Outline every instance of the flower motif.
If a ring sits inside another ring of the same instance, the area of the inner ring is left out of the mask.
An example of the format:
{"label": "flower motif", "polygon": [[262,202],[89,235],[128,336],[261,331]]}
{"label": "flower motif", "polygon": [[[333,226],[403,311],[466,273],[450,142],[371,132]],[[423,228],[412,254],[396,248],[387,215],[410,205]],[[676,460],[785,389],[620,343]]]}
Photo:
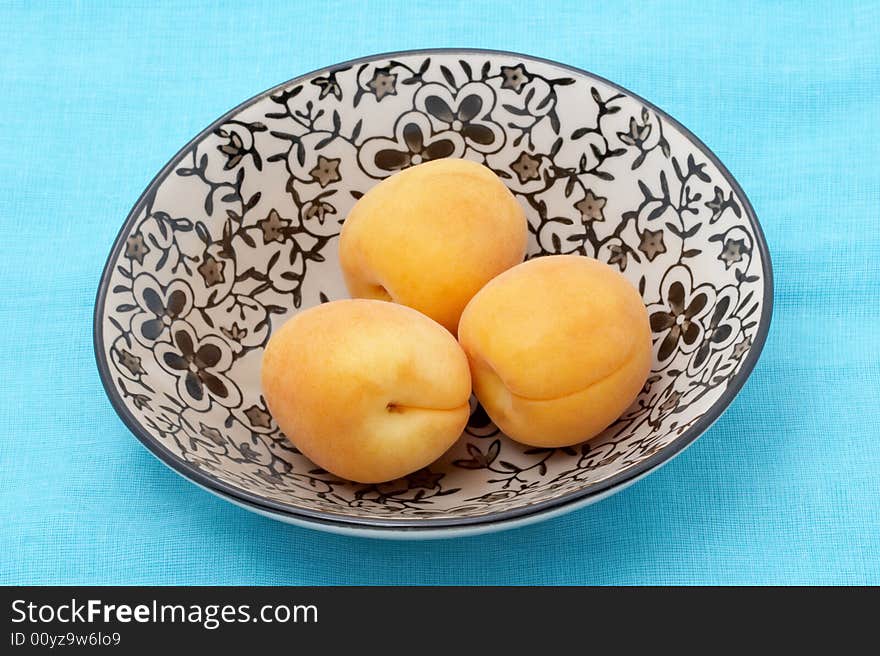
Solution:
{"label": "flower motif", "polygon": [[521,63],[513,67],[501,66],[501,72],[504,79],[500,87],[513,90],[517,93],[520,93],[522,89],[532,78]]}
{"label": "flower motif", "polygon": [[257,405],[254,405],[244,411],[244,413],[253,427],[267,428],[271,428],[271,415]]}
{"label": "flower motif", "polygon": [[180,320],[171,326],[172,342],[159,342],[155,347],[156,358],[161,367],[178,378],[177,389],[181,399],[187,402],[193,409],[201,411],[206,410],[210,407],[212,399],[227,407],[232,407],[240,403],[241,397],[237,387],[224,375],[234,360],[227,344],[219,337],[209,336],[199,339],[190,325]]}
{"label": "flower motif", "polygon": [[390,74],[390,68],[384,67],[382,68],[377,68],[372,79],[366,84],[375,95],[379,102],[387,95],[397,95],[396,84],[397,74]]}
{"label": "flower motif", "polygon": [[317,165],[309,171],[312,179],[318,182],[322,188],[333,182],[342,180],[338,170],[341,159],[337,158],[333,159],[329,159],[319,155]]}
{"label": "flower motif", "polygon": [[224,170],[228,170],[234,168],[242,159],[247,152],[240,135],[233,131],[229,131],[228,142],[217,147],[222,153],[226,156],[227,160],[224,166]]}
{"label": "flower motif", "polygon": [[727,239],[724,243],[721,254],[719,255],[718,259],[724,262],[726,269],[729,269],[732,265],[741,261],[744,259],[744,255],[749,253],[746,243],[744,239]]}
{"label": "flower motif", "polygon": [[658,255],[667,252],[665,245],[663,235],[663,230],[652,231],[646,228],[641,234],[640,239],[640,244],[638,248],[645,254],[649,261],[653,261]]}
{"label": "flower motif", "polygon": [[627,253],[622,245],[612,244],[609,248],[611,256],[608,260],[608,264],[612,265],[616,264],[621,272],[625,271],[627,264]]}
{"label": "flower motif", "polygon": [[738,360],[749,351],[752,345],[752,338],[747,336],[743,336],[742,340],[734,345],[732,352],[732,357]]}
{"label": "flower motif", "polygon": [[643,143],[649,137],[651,130],[651,125],[646,121],[644,125],[639,125],[634,117],[630,117],[629,132],[618,132],[617,135],[621,142],[633,146]]}
{"label": "flower motif", "polygon": [[202,263],[197,269],[203,278],[207,286],[210,287],[225,282],[223,271],[225,263],[216,259],[212,255],[207,255]]}
{"label": "flower motif", "polygon": [[541,163],[540,159],[534,157],[525,151],[522,151],[517,160],[511,163],[510,167],[518,176],[520,183],[525,183],[531,180],[538,180],[541,176],[539,171]]}
{"label": "flower motif", "polygon": [[470,82],[453,93],[449,88],[437,83],[426,84],[417,90],[414,100],[414,108],[429,115],[461,135],[470,146],[479,152],[488,153],[498,150],[504,142],[504,132],[500,125],[491,120],[489,116],[495,102],[495,95],[491,88],[484,83]]}
{"label": "flower motif", "polygon": [[328,203],[321,201],[312,201],[306,205],[303,211],[303,215],[306,220],[317,218],[319,224],[324,225],[325,215],[330,214],[335,214],[336,210],[334,206]]}
{"label": "flower motif", "polygon": [[338,100],[342,100],[342,91],[336,79],[335,72],[325,77],[319,77],[312,80],[310,83],[320,88],[319,99],[324,99],[327,95],[332,95]]}
{"label": "flower motif", "polygon": [[689,353],[699,347],[704,334],[701,318],[713,307],[715,300],[715,291],[709,286],[705,284],[693,290],[690,272],[684,266],[676,266],[668,271],[661,285],[661,292],[666,301],[649,306],[649,316],[652,333],[663,335],[661,339],[655,340],[656,357],[659,362],[664,363],[670,359],[679,347],[684,353]]}
{"label": "flower motif", "polygon": [[239,342],[247,336],[248,330],[239,327],[235,321],[230,328],[221,327],[220,329],[222,334],[232,341]]}
{"label": "flower motif", "polygon": [[445,475],[441,473],[433,473],[427,467],[410,474],[406,478],[409,489],[434,489]]}
{"label": "flower motif", "polygon": [[146,254],[150,252],[151,249],[145,244],[144,238],[142,233],[138,232],[126,238],[125,257],[138,262],[138,264],[143,265],[143,261]]}
{"label": "flower motif", "polygon": [[600,221],[604,221],[603,209],[607,202],[607,198],[595,196],[591,189],[587,189],[584,199],[575,204],[575,208],[581,213],[582,219],[585,222],[592,220]]}
{"label": "flower motif", "polygon": [[290,223],[290,220],[282,218],[274,207],[265,218],[257,222],[257,226],[261,229],[264,245],[274,241],[283,242],[285,238],[285,230]]}
{"label": "flower motif", "polygon": [[460,135],[450,130],[434,134],[428,117],[418,112],[408,112],[399,118],[395,126],[395,135],[393,139],[378,137],[366,140],[358,153],[359,162],[364,172],[375,178],[387,177],[391,173],[424,162],[449,157],[461,157],[464,153],[465,145]]}
{"label": "flower motif", "polygon": [[732,315],[739,301],[739,292],[736,286],[730,285],[720,290],[702,340],[688,368],[689,372],[694,375],[702,365],[706,363],[712,350],[719,351],[729,346],[741,330],[741,322],[739,318]]}
{"label": "flower motif", "polygon": [[200,423],[200,429],[199,434],[218,446],[223,446],[227,443],[220,431],[215,428],[208,426],[201,422]]}
{"label": "flower motif", "polygon": [[132,293],[137,304],[143,310],[132,318],[131,329],[136,339],[149,346],[175,321],[186,317],[193,307],[193,292],[184,280],[174,280],[163,288],[154,277],[148,274],[141,274],[134,279]]}

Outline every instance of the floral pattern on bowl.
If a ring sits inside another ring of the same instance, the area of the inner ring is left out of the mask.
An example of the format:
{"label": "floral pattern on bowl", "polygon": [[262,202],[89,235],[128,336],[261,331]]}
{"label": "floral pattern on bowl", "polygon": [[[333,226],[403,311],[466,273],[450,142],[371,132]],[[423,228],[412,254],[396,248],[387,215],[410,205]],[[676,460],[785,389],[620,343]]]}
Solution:
{"label": "floral pattern on bowl", "polygon": [[[96,303],[95,344],[100,373],[113,404],[138,438],[175,470],[226,498],[278,518],[367,531],[431,531],[464,526],[497,526],[605,495],[666,461],[695,439],[728,405],[756,362],[770,322],[773,278],[766,246],[750,204],[728,172],[694,136],[649,103],[592,74],[523,55],[488,51],[440,50],[376,56],[325,69],[274,88],[228,113],[184,148],[152,182],[127,219],[109,259]],[[339,480],[308,461],[278,430],[259,391],[260,356],[272,330],[298,310],[347,295],[335,257],[340,226],[351,207],[373,184],[401,169],[441,157],[463,157],[484,163],[500,176],[526,209],[530,232],[529,257],[571,252],[608,262],[630,279],[645,299],[654,336],[654,368],[639,398],[615,424],[590,443],[563,449],[528,448],[501,435],[477,404],[462,440],[437,463],[406,478],[381,485],[361,485]]]}

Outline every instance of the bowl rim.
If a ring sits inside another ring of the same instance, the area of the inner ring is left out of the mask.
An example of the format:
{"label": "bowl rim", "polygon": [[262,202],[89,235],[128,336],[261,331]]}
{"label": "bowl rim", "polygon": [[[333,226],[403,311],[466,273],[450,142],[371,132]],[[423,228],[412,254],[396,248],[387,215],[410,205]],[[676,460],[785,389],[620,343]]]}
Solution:
{"label": "bowl rim", "polygon": [[[669,461],[690,445],[720,417],[741,389],[757,363],[768,335],[772,316],[774,291],[772,263],[766,239],[751,203],[736,179],[710,148],[680,122],[659,107],[624,87],[592,72],[545,58],[503,50],[452,47],[405,50],[373,54],[326,66],[293,78],[259,93],[224,113],[184,145],[151,180],[133,206],[118,232],[104,267],[96,294],[93,318],[93,347],[101,382],[113,408],[126,426],[151,453],[177,473],[222,498],[263,515],[318,529],[353,534],[396,534],[400,537],[410,537],[423,532],[437,538],[447,528],[469,533],[480,532],[536,521],[543,515],[554,516],[587,504],[594,497],[606,498]],[[233,486],[219,478],[198,469],[169,450],[148,432],[128,408],[113,384],[113,375],[104,352],[103,318],[106,299],[114,265],[125,243],[125,238],[154,188],[174,169],[181,157],[222,123],[257,102],[282,89],[343,67],[412,55],[470,55],[475,54],[499,56],[551,65],[603,83],[642,103],[677,129],[710,161],[715,165],[742,201],[745,214],[754,232],[755,244],[761,254],[764,285],[761,316],[749,351],[739,371],[721,396],[702,417],[665,447],[643,461],[600,482],[555,498],[516,508],[476,517],[420,519],[391,519],[353,516],[310,509],[268,499]]]}

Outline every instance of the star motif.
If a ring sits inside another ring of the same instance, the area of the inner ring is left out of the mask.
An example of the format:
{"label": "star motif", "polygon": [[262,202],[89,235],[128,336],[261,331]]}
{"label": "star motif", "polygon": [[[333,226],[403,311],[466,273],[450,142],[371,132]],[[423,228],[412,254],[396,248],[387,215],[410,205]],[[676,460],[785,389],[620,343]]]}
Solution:
{"label": "star motif", "polygon": [[575,208],[579,210],[582,216],[584,222],[591,220],[604,221],[603,209],[607,201],[607,198],[595,196],[592,190],[588,189],[585,196],[582,200],[575,204]]}
{"label": "star motif", "polygon": [[721,254],[718,259],[724,261],[728,270],[732,265],[741,261],[744,259],[744,254],[748,252],[744,239],[735,240],[729,239],[725,241]]}
{"label": "star motif", "polygon": [[639,248],[646,256],[649,261],[653,261],[658,255],[666,252],[666,249],[663,237],[663,230],[652,231],[646,228],[641,235],[641,241]]}
{"label": "star motif", "polygon": [[522,89],[531,79],[529,75],[522,64],[513,67],[501,66],[501,72],[504,79],[501,85],[502,88],[514,90],[518,94]]}
{"label": "star motif", "polygon": [[341,180],[338,168],[341,160],[339,158],[333,159],[329,159],[319,155],[317,165],[309,172],[313,180],[317,181],[322,188],[333,182]]}
{"label": "star motif", "polygon": [[540,160],[532,156],[525,151],[522,151],[517,160],[510,165],[511,169],[516,173],[519,179],[520,183],[525,183],[530,180],[537,180],[541,178],[539,170],[541,164]]}
{"label": "star motif", "polygon": [[140,233],[136,233],[126,239],[125,257],[136,261],[142,265],[145,256],[151,250],[145,243],[143,235]]}
{"label": "star motif", "polygon": [[255,405],[247,409],[244,413],[247,417],[251,425],[255,427],[267,428],[271,428],[271,416],[261,408]]}
{"label": "star motif", "polygon": [[205,282],[208,287],[223,283],[225,280],[223,273],[225,263],[217,260],[212,256],[208,255],[202,264],[197,269],[202,276]]}
{"label": "star motif", "polygon": [[376,95],[377,101],[381,101],[386,95],[396,95],[396,84],[397,74],[390,74],[390,69],[386,68],[377,68],[373,77],[367,85],[373,92]]}
{"label": "star motif", "polygon": [[132,354],[127,349],[117,350],[119,358],[120,364],[130,371],[132,375],[137,375],[145,373],[145,371],[142,367],[141,362],[141,358]]}
{"label": "star motif", "polygon": [[275,209],[271,209],[266,218],[256,223],[261,230],[264,244],[267,244],[273,241],[283,242],[285,238],[284,230],[290,223],[288,219],[283,219]]}
{"label": "star motif", "polygon": [[739,359],[749,351],[752,345],[752,340],[750,337],[744,336],[741,341],[734,345],[732,353],[733,358]]}
{"label": "star motif", "polygon": [[201,435],[209,440],[213,443],[219,446],[223,446],[226,442],[220,431],[212,427],[207,426],[203,423],[200,422],[200,435]]}

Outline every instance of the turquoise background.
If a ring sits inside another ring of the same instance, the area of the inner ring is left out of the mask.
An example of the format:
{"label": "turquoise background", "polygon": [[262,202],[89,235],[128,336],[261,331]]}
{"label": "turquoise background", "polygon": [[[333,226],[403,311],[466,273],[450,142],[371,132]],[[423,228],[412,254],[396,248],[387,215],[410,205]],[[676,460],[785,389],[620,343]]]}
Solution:
{"label": "turquoise background", "polygon": [[[272,2],[0,3],[0,336],[0,583],[209,584],[585,583],[880,583],[880,263],[880,3],[737,3],[499,2],[319,2],[295,4]],[[94,296],[105,259],[124,216],[152,177],[182,144],[232,106],[274,84],[325,65],[375,52],[445,46],[497,48],[533,54],[594,71],[648,98],[682,121],[720,156],[747,192],[766,231],[776,274],[776,308],[768,344],[751,380],[717,424],[677,460],[631,488],[599,504],[550,521],[504,533],[447,541],[398,543],[332,536],[263,519],[204,493],[157,462],[125,428],[104,396],[92,355],[91,324]]]}

